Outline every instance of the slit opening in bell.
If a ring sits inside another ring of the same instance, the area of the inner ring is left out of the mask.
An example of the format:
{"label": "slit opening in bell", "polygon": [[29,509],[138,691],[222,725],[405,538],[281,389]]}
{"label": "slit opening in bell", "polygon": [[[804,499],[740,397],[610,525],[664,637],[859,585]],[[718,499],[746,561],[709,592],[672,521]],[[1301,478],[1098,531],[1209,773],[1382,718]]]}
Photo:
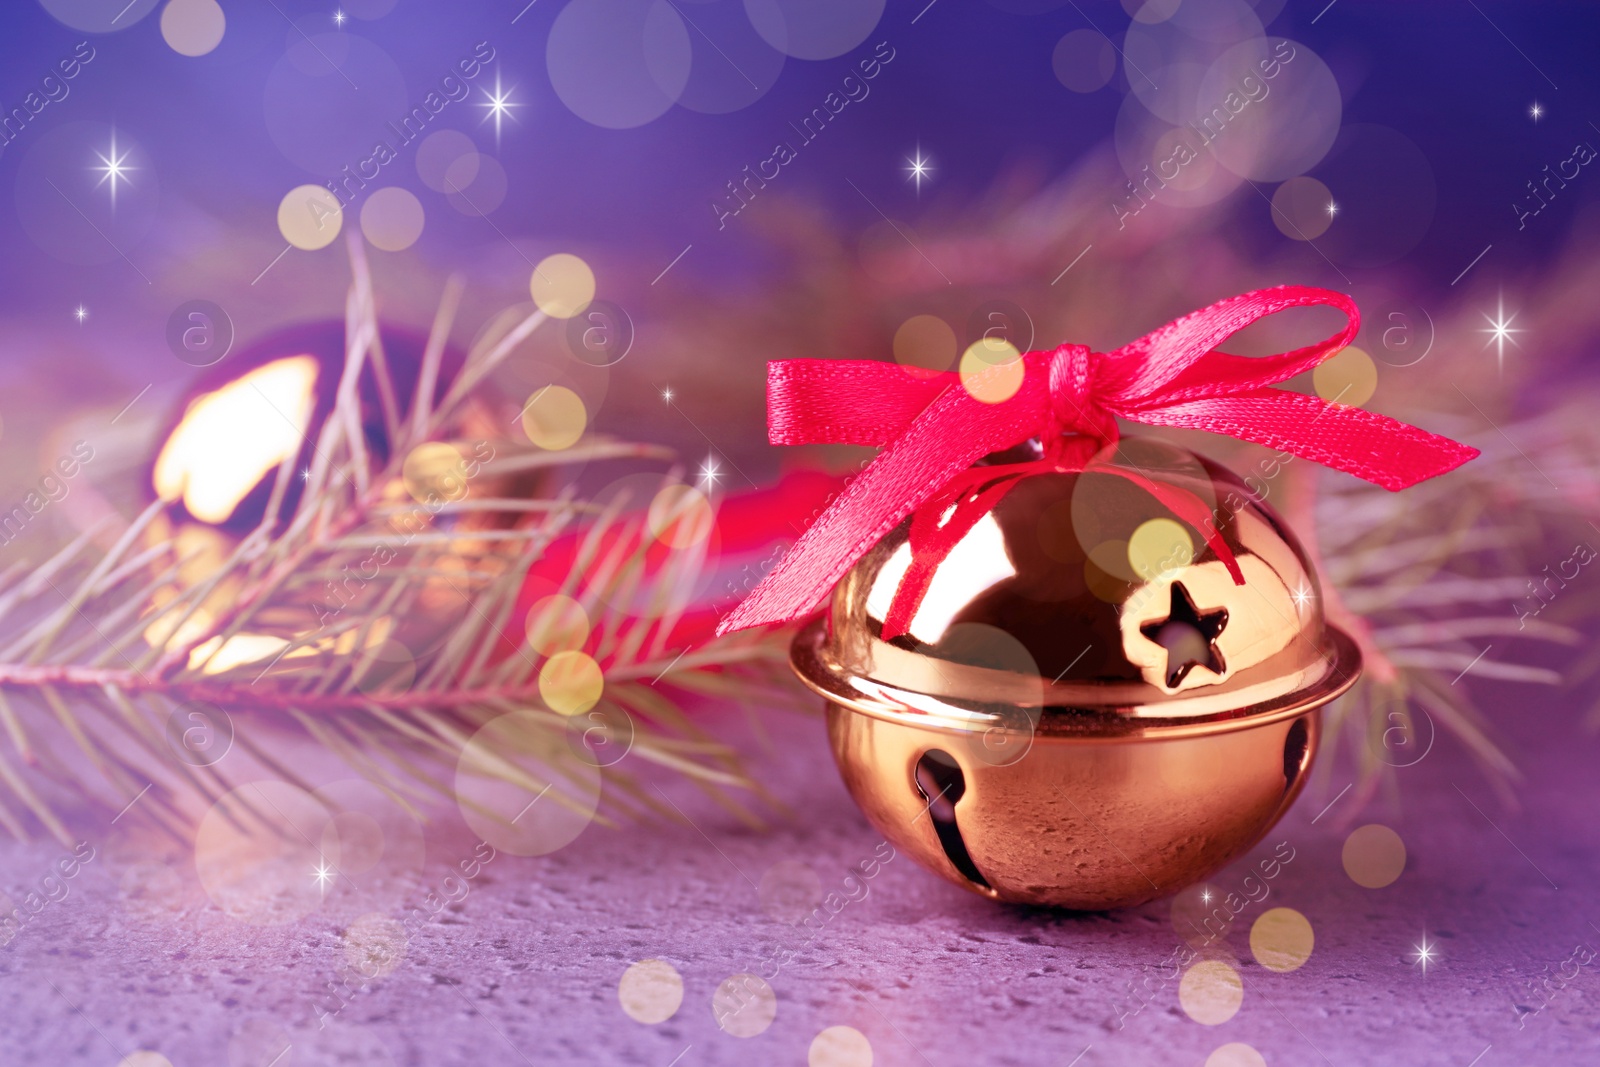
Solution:
{"label": "slit opening in bell", "polygon": [[1309,744],[1309,729],[1306,719],[1302,717],[1294,721],[1287,732],[1284,751],[1285,793],[1293,788],[1306,763]]}
{"label": "slit opening in bell", "polygon": [[953,757],[940,749],[929,749],[916,762],[913,778],[914,784],[926,803],[926,809],[947,859],[970,882],[991,896],[995,892],[977,867],[966,847],[956,820],[956,805],[965,793],[964,775]]}

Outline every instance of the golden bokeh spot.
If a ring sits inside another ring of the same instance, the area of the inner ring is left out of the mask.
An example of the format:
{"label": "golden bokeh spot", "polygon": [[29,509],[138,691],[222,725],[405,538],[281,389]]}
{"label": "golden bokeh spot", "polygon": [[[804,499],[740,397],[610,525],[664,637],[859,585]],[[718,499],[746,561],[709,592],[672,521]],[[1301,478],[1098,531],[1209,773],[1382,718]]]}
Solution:
{"label": "golden bokeh spot", "polygon": [[583,311],[594,298],[596,290],[595,277],[589,265],[580,257],[565,252],[545,257],[536,267],[530,281],[530,292],[538,308],[552,318],[566,319],[574,317]]}
{"label": "golden bokeh spot", "polygon": [[[963,387],[974,399],[991,404],[1003,403],[1013,397],[1022,386],[1025,375],[1025,364],[1016,349],[1008,343],[980,340],[969,347],[962,355],[959,366],[959,374]],[[1010,359],[1000,358],[1008,354]]]}
{"label": "golden bokeh spot", "polygon": [[1364,350],[1354,346],[1348,346],[1313,369],[1313,385],[1319,397],[1327,401],[1347,406],[1360,407],[1370,400],[1377,388],[1378,374],[1375,362]]}
{"label": "golden bokeh spot", "polygon": [[1265,912],[1254,921],[1250,934],[1250,945],[1252,953],[1259,964],[1269,970],[1277,972],[1289,972],[1297,969],[1306,963],[1313,951],[1314,935],[1312,925],[1303,914],[1291,908],[1277,907]]}
{"label": "golden bokeh spot", "polygon": [[1331,225],[1335,217],[1333,197],[1326,185],[1314,178],[1302,176],[1291,178],[1281,184],[1274,193],[1271,202],[1272,221],[1284,235],[1296,240],[1310,241],[1322,235]]}
{"label": "golden bokeh spot", "polygon": [[226,23],[224,11],[215,0],[170,0],[160,16],[160,29],[164,40],[175,51],[184,56],[195,57],[207,54],[216,48],[224,36]]}
{"label": "golden bokeh spot", "polygon": [[1345,871],[1354,882],[1364,887],[1373,889],[1386,887],[1398,879],[1406,865],[1406,848],[1400,836],[1389,827],[1379,824],[1368,824],[1353,831],[1346,840],[1342,852],[1342,861]]}
{"label": "golden bokeh spot", "polygon": [[1144,522],[1132,534],[1127,544],[1127,560],[1132,573],[1147,581],[1170,577],[1191,564],[1194,558],[1194,545],[1187,529],[1183,524],[1169,518],[1154,518]]}
{"label": "golden bokeh spot", "polygon": [[404,927],[399,921],[377,912],[361,916],[344,931],[343,939],[346,962],[355,973],[366,979],[386,977],[394,972],[405,958],[409,940]]}
{"label": "golden bokeh spot", "polygon": [[683,981],[677,969],[669,962],[659,959],[648,959],[631,964],[623,974],[618,984],[618,999],[624,1013],[637,1022],[648,1024],[661,1023],[672,1017],[680,1007],[684,994]]}
{"label": "golden bokeh spot", "polygon": [[342,227],[342,208],[333,193],[323,186],[309,184],[296,187],[284,196],[277,211],[277,222],[281,235],[293,247],[308,251],[321,249],[336,239]]}
{"label": "golden bokeh spot", "polygon": [[653,498],[647,512],[647,523],[653,536],[664,544],[676,549],[689,548],[708,538],[714,526],[715,518],[712,506],[704,494],[694,487],[680,484],[664,486]]}
{"label": "golden bokeh spot", "polygon": [[531,607],[527,615],[526,634],[528,645],[540,655],[551,656],[561,652],[581,649],[590,634],[590,622],[583,606],[573,598],[558,593],[541,598]]}
{"label": "golden bokeh spot", "polygon": [[860,1031],[850,1026],[836,1025],[827,1028],[818,1033],[811,1043],[808,1052],[807,1067],[870,1067],[873,1063],[873,1054],[870,1042]]}
{"label": "golden bokeh spot", "polygon": [[522,412],[521,419],[524,430],[531,442],[541,448],[551,451],[559,451],[569,448],[579,440],[587,427],[588,415],[585,405],[576,392],[563,386],[549,384],[531,395]]}
{"label": "golden bokeh spot", "polygon": [[583,651],[569,650],[552,655],[540,670],[538,682],[541,697],[552,710],[564,715],[578,715],[591,709],[601,698],[604,688],[603,672],[597,662]]}
{"label": "golden bokeh spot", "polygon": [[1235,1042],[1223,1045],[1214,1050],[1206,1060],[1204,1067],[1266,1067],[1266,1060],[1257,1050],[1247,1044]]}
{"label": "golden bokeh spot", "polygon": [[823,900],[823,891],[820,878],[810,866],[799,860],[783,860],[771,866],[761,878],[758,894],[763,910],[769,917],[785,923],[796,924],[814,911]]}
{"label": "golden bokeh spot", "polygon": [[410,247],[419,239],[425,225],[425,211],[419,199],[408,190],[401,187],[387,187],[374,191],[363,204],[360,213],[360,223],[363,234],[373,246],[383,251],[398,252]]}
{"label": "golden bokeh spot", "polygon": [[420,504],[431,505],[458,500],[466,494],[468,479],[465,466],[465,458],[456,446],[444,442],[426,442],[415,447],[407,455],[402,466],[402,476],[407,492]]}
{"label": "golden bokeh spot", "polygon": [[954,331],[944,320],[935,315],[923,314],[908,318],[896,331],[893,341],[893,351],[896,361],[915,377],[924,378],[949,370],[955,361],[957,352],[957,341]]}
{"label": "golden bokeh spot", "polygon": [[1243,991],[1242,980],[1236,970],[1227,963],[1219,960],[1204,960],[1191,966],[1181,979],[1179,989],[1179,1002],[1186,1014],[1195,1021],[1205,1025],[1220,1025],[1233,1017],[1241,1007]]}
{"label": "golden bokeh spot", "polygon": [[314,410],[314,391],[319,371],[316,360],[307,354],[272,361],[193,401],[159,453],[153,469],[153,488],[163,501],[181,500],[191,516],[203,522],[219,523],[228,519],[241,501],[287,458],[298,454]]}
{"label": "golden bokeh spot", "polygon": [[754,1037],[764,1032],[775,1018],[777,1003],[775,994],[768,983],[756,974],[741,973],[729,977],[719,985],[712,998],[713,1015],[721,1029],[732,1036],[744,1038]]}

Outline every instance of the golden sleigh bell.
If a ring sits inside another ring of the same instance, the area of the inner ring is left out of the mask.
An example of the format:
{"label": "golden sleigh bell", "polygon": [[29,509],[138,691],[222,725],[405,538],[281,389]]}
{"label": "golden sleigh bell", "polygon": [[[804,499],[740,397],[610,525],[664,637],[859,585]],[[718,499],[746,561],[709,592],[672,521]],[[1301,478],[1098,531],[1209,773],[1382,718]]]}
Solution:
{"label": "golden sleigh bell", "polygon": [[[953,883],[994,900],[1086,910],[1129,907],[1195,884],[1246,852],[1281,818],[1299,794],[1320,742],[1320,709],[1354,683],[1362,662],[1353,640],[1325,622],[1314,566],[1282,520],[1234,475],[1210,461],[1152,439],[1125,439],[1079,471],[1032,468],[930,569],[907,633],[884,640],[886,617],[914,559],[910,518],[865,553],[839,581],[825,611],[795,637],[790,658],[799,678],[827,701],[828,736],[846,786],[869,820],[894,846]],[[1163,503],[1176,493],[1203,503],[1216,522],[1206,537]]]}

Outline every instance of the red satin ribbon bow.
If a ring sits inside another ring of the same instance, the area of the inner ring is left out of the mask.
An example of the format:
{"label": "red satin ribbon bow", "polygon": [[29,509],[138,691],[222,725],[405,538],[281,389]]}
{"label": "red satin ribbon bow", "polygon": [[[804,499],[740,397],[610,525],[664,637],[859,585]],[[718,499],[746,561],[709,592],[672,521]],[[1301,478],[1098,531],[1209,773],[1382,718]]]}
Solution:
{"label": "red satin ribbon bow", "polygon": [[[998,496],[977,474],[951,486],[978,459],[1038,436],[1046,442],[1051,467],[1082,470],[1081,458],[1119,437],[1117,417],[1149,425],[1200,429],[1284,450],[1396,491],[1453,469],[1478,455],[1477,450],[1381,415],[1270,386],[1317,366],[1350,343],[1360,328],[1355,302],[1341,293],[1302,286],[1282,286],[1241,294],[1188,314],[1111,353],[1096,353],[1079,344],[1025,353],[1021,386],[998,404],[977,399],[953,372],[919,380],[896,363],[803,359],[768,364],[769,439],[775,444],[838,443],[883,446],[881,454],[843,491],[760,584],[716,629],[719,634],[753,626],[791,621],[806,615],[865,551],[930,499],[975,505],[980,516]],[[1234,356],[1213,347],[1245,326],[1280,310],[1311,306],[1334,306],[1349,317],[1344,329],[1320,343],[1260,359]],[[903,604],[895,629],[902,633],[909,613]],[[1064,434],[1082,435],[1080,444],[1061,445]]]}

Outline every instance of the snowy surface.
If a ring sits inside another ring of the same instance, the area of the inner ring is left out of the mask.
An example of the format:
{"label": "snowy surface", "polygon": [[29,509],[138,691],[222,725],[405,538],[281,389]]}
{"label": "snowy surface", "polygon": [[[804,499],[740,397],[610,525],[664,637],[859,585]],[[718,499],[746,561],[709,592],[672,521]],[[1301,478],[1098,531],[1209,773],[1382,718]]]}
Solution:
{"label": "snowy surface", "polygon": [[[418,929],[398,967],[324,1017],[346,957],[341,931],[373,903],[328,896],[327,905],[288,925],[251,926],[229,917],[205,895],[190,857],[124,818],[108,829],[105,812],[81,817],[96,855],[67,882],[67,896],[42,908],[0,952],[0,1064],[114,1064],[138,1050],[156,1050],[180,1067],[328,1064],[805,1064],[812,1039],[825,1027],[848,1024],[868,1036],[878,1065],[1200,1064],[1221,1044],[1244,1041],[1274,1065],[1408,1063],[1475,1065],[1600,1062],[1600,965],[1584,966],[1530,1001],[1528,983],[1555,975],[1578,945],[1598,946],[1595,741],[1573,713],[1504,689],[1505,703],[1491,709],[1527,778],[1508,809],[1450,738],[1398,775],[1399,799],[1382,795],[1358,815],[1343,770],[1317,782],[1257,854],[1286,839],[1296,851],[1259,907],[1292,906],[1312,922],[1316,946],[1307,964],[1289,973],[1268,972],[1251,958],[1247,913],[1227,938],[1245,983],[1242,1009],[1217,1027],[1192,1021],[1159,967],[1178,945],[1167,901],[1112,915],[1067,915],[999,906],[952,887],[896,857],[814,936],[767,913],[757,887],[777,862],[807,864],[825,892],[843,888],[846,869],[871,857],[879,839],[846,797],[826,751],[820,718],[773,715],[770,750],[747,740],[761,778],[795,810],[765,831],[749,830],[678,781],[661,780],[695,825],[590,826],[570,847],[542,859],[499,856],[473,880],[467,896]],[[800,949],[775,975],[776,1018],[762,1034],[744,1039],[720,1031],[711,1011],[712,992],[731,974],[767,971],[775,950]],[[1396,828],[1409,848],[1405,873],[1387,889],[1362,889],[1343,872],[1340,849],[1351,828],[1375,820]],[[619,1007],[618,982],[629,963],[651,957],[669,961],[683,977],[683,1004],[667,1022],[635,1023]],[[398,915],[472,852],[476,838],[455,818],[429,825],[425,866],[377,906]],[[66,853],[56,842],[0,845],[0,886],[16,901]],[[1128,986],[1148,976],[1149,1006],[1128,1017]],[[1422,937],[1437,948],[1425,974],[1413,957]],[[1246,874],[1246,859],[1213,880],[1226,889]]]}

